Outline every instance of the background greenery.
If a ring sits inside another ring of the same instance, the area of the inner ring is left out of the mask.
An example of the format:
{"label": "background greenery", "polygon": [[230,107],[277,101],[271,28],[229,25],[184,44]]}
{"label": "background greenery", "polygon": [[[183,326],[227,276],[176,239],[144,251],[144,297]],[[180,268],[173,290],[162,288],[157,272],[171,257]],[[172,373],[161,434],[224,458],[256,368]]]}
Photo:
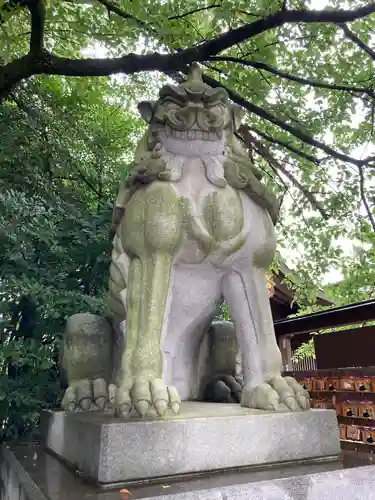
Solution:
{"label": "background greenery", "polygon": [[[41,407],[53,407],[60,403],[58,348],[67,315],[82,311],[103,312],[111,243],[109,231],[112,207],[119,182],[127,175],[135,145],[144,128],[136,111],[136,101],[155,97],[162,82],[177,76],[174,71],[103,77],[34,76],[20,82],[4,95],[0,110],[0,399],[0,440],[32,437]],[[254,140],[246,143],[265,178],[284,199],[278,230],[279,255],[293,268],[299,279],[290,283],[304,311],[316,309],[315,298],[328,273],[335,269],[341,272],[341,282],[327,288],[326,293],[340,305],[374,296],[375,264],[373,207],[375,202],[374,161],[358,162],[372,153],[374,130],[374,53],[371,47],[375,21],[374,15],[346,24],[288,24],[235,44],[220,55],[225,59],[206,60],[205,71],[248,104],[266,112],[266,119],[257,111],[247,113],[244,120]],[[159,0],[77,1],[51,0],[45,3],[44,47],[62,57],[77,58],[87,55],[109,58],[131,52],[146,54],[153,50],[171,54],[268,15],[282,9],[307,9],[315,6],[303,0],[290,0],[287,5],[275,0],[222,0],[211,4],[195,0]],[[0,0],[0,56],[4,69],[28,52],[30,37],[30,15],[25,2]],[[347,0],[348,9],[358,8],[358,2]],[[339,0],[326,3],[331,8],[341,7]],[[220,317],[229,317],[224,305]]]}

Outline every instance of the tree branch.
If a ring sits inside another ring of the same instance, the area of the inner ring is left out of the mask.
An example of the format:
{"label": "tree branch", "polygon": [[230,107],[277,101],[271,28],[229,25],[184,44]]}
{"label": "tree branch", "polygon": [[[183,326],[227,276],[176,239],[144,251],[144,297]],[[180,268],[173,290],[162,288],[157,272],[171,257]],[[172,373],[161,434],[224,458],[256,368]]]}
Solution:
{"label": "tree branch", "polygon": [[[317,165],[320,165],[320,160],[317,158],[301,151],[290,144],[273,137],[265,133],[257,128],[253,126],[249,127],[249,129],[264,139],[268,142],[278,145],[303,158]],[[241,128],[245,125],[241,125],[239,131],[241,134]]]}
{"label": "tree branch", "polygon": [[369,220],[373,230],[374,233],[375,231],[375,219],[370,207],[366,196],[365,187],[365,180],[364,175],[363,166],[358,166],[358,170],[360,179],[360,191],[361,199],[366,210],[368,217]]}
{"label": "tree branch", "polygon": [[168,20],[178,20],[183,18],[205,10],[207,10],[220,7],[222,5],[218,4],[213,4],[208,6],[199,8],[192,10],[189,11],[179,15],[170,16],[169,15]]}
{"label": "tree branch", "polygon": [[148,30],[152,30],[150,31],[155,32],[155,30],[145,22],[132,15],[125,12],[114,3],[108,0],[97,0],[98,2],[104,6],[105,6],[108,11],[108,12],[112,12],[122,18],[126,20],[131,20],[135,22],[140,26],[147,29]]}
{"label": "tree branch", "polygon": [[31,53],[38,54],[42,52],[44,44],[44,38],[45,12],[45,6],[43,0],[29,0],[26,5],[29,10],[31,17],[31,27],[30,50]]}
{"label": "tree branch", "polygon": [[270,165],[270,166],[279,171],[284,175],[292,182],[294,186],[298,188],[310,203],[312,207],[316,209],[321,214],[323,218],[327,220],[329,217],[328,215],[322,206],[310,192],[294,177],[292,173],[287,170],[276,158],[274,158],[267,148],[262,145],[250,132],[249,127],[245,126],[241,126],[241,134],[245,143],[249,147],[254,146],[258,152]]}
{"label": "tree branch", "polygon": [[[375,2],[366,6],[351,10],[336,10],[304,11],[300,10],[280,11],[261,19],[226,32],[216,38],[178,52],[172,55],[167,55],[158,53],[142,55],[130,54],[115,58],[99,59],[90,58],[84,59],[69,59],[46,53],[41,56],[28,58],[22,57],[0,68],[0,97],[21,80],[35,74],[50,74],[70,76],[104,76],[117,73],[133,74],[137,72],[155,70],[164,71],[182,69],[193,62],[203,62],[223,51],[245,40],[267,31],[281,26],[287,23],[330,23],[339,24],[358,19],[375,12]],[[98,0],[104,5],[109,3],[112,9],[115,7],[109,0]]]}
{"label": "tree branch", "polygon": [[302,130],[283,121],[264,109],[248,101],[241,96],[218,81],[211,77],[204,75],[204,81],[212,87],[221,87],[225,89],[232,101],[251,112],[291,134],[303,142],[321,150],[327,154],[344,162],[347,162],[358,166],[366,165],[374,159],[370,157],[362,160],[354,158],[339,152],[302,131]]}
{"label": "tree branch", "polygon": [[[323,143],[306,134],[299,129],[284,122],[258,106],[244,99],[242,96],[230,89],[222,83],[207,75],[203,75],[203,80],[209,85],[215,88],[220,87],[224,88],[227,92],[231,100],[248,111],[253,113],[269,121],[297,138],[303,142],[311,145],[325,152],[330,157],[332,156],[343,161],[357,165],[366,165],[375,160],[375,157],[368,157],[362,160],[353,158],[336,151]],[[251,127],[253,131],[264,138],[268,141],[277,144],[302,157],[318,165],[322,162],[322,160],[299,150],[289,144],[268,135],[256,128]],[[183,81],[179,73],[175,71],[165,71],[165,74],[173,78],[178,82]],[[182,71],[186,74],[188,70],[186,66]]]}
{"label": "tree branch", "polygon": [[[216,38],[202,44],[197,48],[196,61],[206,60],[210,57],[215,55],[245,40],[253,37],[259,34],[281,26],[288,23],[327,23],[338,24],[356,20],[366,16],[375,12],[375,3],[370,4],[353,10],[344,10],[340,9],[336,10],[305,11],[299,10],[279,11],[264,18],[242,26],[234,30],[230,30]],[[184,52],[189,52],[190,48]]]}
{"label": "tree branch", "polygon": [[242,65],[264,70],[281,78],[286,79],[305,85],[317,88],[350,92],[365,93],[374,99],[375,95],[374,89],[368,89],[370,88],[352,86],[331,84],[311,80],[287,73],[272,67],[265,63],[246,60],[241,58],[221,56],[214,56],[209,58],[209,61],[213,61],[230,62],[242,64]]}
{"label": "tree branch", "polygon": [[2,4],[0,8],[0,25],[4,24],[17,10],[20,7],[22,7],[20,0],[10,0],[7,2]]}
{"label": "tree branch", "polygon": [[343,23],[338,23],[339,26],[343,31],[346,37],[352,41],[356,44],[364,51],[374,60],[375,60],[375,51],[373,50],[367,45],[354,33]]}
{"label": "tree branch", "polygon": [[97,197],[101,196],[101,195],[98,189],[86,178],[82,172],[78,170],[76,176],[71,175],[69,176],[61,176],[63,175],[57,176],[53,176],[53,180],[58,180],[77,181],[75,182],[83,181],[94,193]]}
{"label": "tree branch", "polygon": [[15,86],[23,80],[30,77],[34,75],[36,67],[34,55],[30,53],[18,59],[12,61],[6,65],[0,67],[0,103],[2,98],[6,96]]}

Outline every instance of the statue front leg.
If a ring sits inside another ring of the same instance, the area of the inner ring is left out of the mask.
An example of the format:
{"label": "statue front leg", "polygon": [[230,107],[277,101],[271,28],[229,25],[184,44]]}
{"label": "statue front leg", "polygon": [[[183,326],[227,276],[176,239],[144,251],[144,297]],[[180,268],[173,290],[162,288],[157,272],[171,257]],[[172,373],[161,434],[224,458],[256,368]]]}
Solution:
{"label": "statue front leg", "polygon": [[132,390],[132,399],[138,413],[142,416],[146,414],[150,407],[154,407],[158,415],[162,416],[170,406],[174,413],[178,413],[180,405],[180,399],[176,390],[172,387],[167,387],[163,380],[163,358],[161,350],[161,335],[164,328],[164,323],[168,320],[166,309],[173,258],[171,254],[163,252],[158,252],[143,261],[144,281],[144,310],[143,321],[132,363],[134,379]]}
{"label": "statue front leg", "polygon": [[132,365],[134,353],[137,347],[140,324],[141,304],[144,291],[142,288],[143,277],[142,262],[138,257],[134,257],[131,262],[128,274],[128,285],[126,297],[127,304],[124,304],[127,315],[126,321],[121,324],[121,332],[124,337],[124,349],[120,360],[119,381],[121,389],[117,394],[116,414],[119,416],[125,416],[132,410],[132,402],[130,392],[133,382],[133,369]]}
{"label": "statue front leg", "polygon": [[226,277],[223,283],[224,293],[233,317],[243,356],[243,367],[244,385],[242,393],[241,404],[248,407],[267,410],[288,409],[294,411],[301,411],[309,408],[308,394],[303,389],[294,379],[281,377],[281,356],[276,341],[264,273],[264,269],[260,269],[251,264],[240,269],[233,269]]}
{"label": "statue front leg", "polygon": [[[128,286],[127,321],[127,344],[121,363],[121,378],[117,398],[117,413],[124,416],[134,407],[140,416],[145,416],[150,409],[154,409],[158,415],[163,416],[169,406],[177,414],[180,406],[180,398],[174,387],[167,387],[163,380],[163,359],[161,349],[161,337],[168,319],[168,295],[170,291],[170,280],[175,252],[181,240],[181,230],[183,215],[183,204],[173,187],[169,184],[156,182],[139,192],[132,208],[131,201],[127,212],[129,219],[125,220],[124,233],[131,243],[131,253],[136,256],[132,260]],[[142,225],[144,233],[139,238],[139,225],[135,226],[141,207],[143,215]],[[139,291],[133,299],[135,289]],[[137,231],[137,238],[132,236]]]}
{"label": "statue front leg", "polygon": [[257,322],[260,333],[259,339],[261,356],[262,360],[263,379],[278,393],[280,399],[290,410],[297,411],[306,410],[310,408],[310,401],[308,393],[304,390],[298,382],[291,377],[281,377],[282,363],[281,353],[277,343],[273,325],[273,320],[269,300],[264,269],[254,266],[248,274],[249,278],[249,285],[252,291],[253,308],[255,323]]}

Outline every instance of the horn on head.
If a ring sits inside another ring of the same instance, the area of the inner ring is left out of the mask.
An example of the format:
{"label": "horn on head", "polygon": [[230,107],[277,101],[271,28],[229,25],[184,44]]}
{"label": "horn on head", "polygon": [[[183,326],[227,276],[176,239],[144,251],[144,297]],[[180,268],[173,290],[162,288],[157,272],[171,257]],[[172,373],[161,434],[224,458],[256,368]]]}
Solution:
{"label": "horn on head", "polygon": [[202,71],[198,63],[196,62],[195,62],[190,65],[188,75],[187,82],[195,84],[199,84],[203,83],[202,75]]}

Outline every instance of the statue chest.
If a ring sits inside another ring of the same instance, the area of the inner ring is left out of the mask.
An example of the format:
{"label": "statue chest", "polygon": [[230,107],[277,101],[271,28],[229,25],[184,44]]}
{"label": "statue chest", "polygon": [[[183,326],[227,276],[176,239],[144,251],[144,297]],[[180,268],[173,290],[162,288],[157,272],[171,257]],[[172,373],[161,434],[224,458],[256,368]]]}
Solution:
{"label": "statue chest", "polygon": [[244,223],[244,213],[241,198],[238,192],[233,188],[227,184],[220,186],[215,185],[208,177],[207,166],[198,158],[190,158],[185,161],[181,178],[175,185],[175,187],[179,194],[188,200],[188,217],[193,217],[200,221],[213,238],[217,241],[226,241],[236,236],[242,231]]}

